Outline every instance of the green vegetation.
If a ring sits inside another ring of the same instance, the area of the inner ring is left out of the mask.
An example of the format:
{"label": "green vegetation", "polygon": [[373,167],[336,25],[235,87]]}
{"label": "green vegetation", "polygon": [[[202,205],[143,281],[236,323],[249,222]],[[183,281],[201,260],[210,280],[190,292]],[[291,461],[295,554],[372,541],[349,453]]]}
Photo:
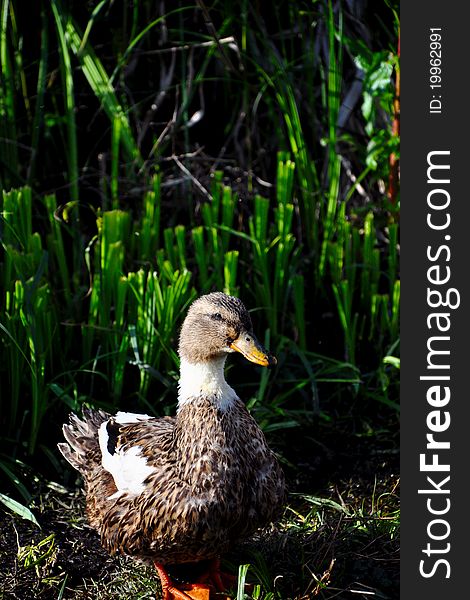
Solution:
{"label": "green vegetation", "polygon": [[[66,414],[87,404],[111,410],[126,409],[160,415],[174,412],[178,371],[177,334],[188,305],[196,296],[215,289],[240,296],[251,310],[256,331],[278,358],[278,367],[270,372],[231,360],[229,375],[283,460],[292,490],[304,494],[305,500],[292,499],[277,535],[288,540],[316,538],[337,551],[305,557],[299,582],[276,592],[272,568],[263,579],[263,561],[270,548],[234,560],[234,568],[250,563],[246,577],[257,576],[253,598],[287,598],[289,594],[321,595],[349,580],[345,574],[335,576],[350,534],[396,541],[397,505],[382,499],[395,496],[394,453],[397,444],[399,356],[399,204],[397,178],[399,101],[394,97],[399,68],[397,52],[398,20],[394,2],[379,2],[373,12],[329,1],[262,4],[247,2],[154,3],[144,0],[122,5],[107,1],[41,0],[24,16],[19,0],[2,0],[0,11],[0,282],[0,440],[0,504],[25,518],[39,519],[38,494],[45,482],[62,481],[73,487],[74,479],[55,449]],[[47,528],[19,548],[18,562],[40,574],[40,561],[53,571],[56,541]],[[341,513],[333,486],[337,463],[349,454],[358,461],[350,466],[368,500],[354,495]],[[375,477],[357,467],[369,451],[383,457],[384,477],[380,499],[375,495]],[[43,597],[65,597],[67,571],[51,578]],[[325,532],[333,522],[339,524],[334,539]]]}

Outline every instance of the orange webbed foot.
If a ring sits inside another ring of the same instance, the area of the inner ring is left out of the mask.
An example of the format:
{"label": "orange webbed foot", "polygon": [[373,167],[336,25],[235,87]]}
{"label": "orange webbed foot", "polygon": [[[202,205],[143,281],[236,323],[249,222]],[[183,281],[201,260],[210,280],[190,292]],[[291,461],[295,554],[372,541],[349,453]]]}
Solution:
{"label": "orange webbed foot", "polygon": [[162,564],[155,562],[154,565],[159,575],[162,587],[162,600],[210,600],[210,586],[202,583],[187,584],[183,584],[177,587],[172,581]]}

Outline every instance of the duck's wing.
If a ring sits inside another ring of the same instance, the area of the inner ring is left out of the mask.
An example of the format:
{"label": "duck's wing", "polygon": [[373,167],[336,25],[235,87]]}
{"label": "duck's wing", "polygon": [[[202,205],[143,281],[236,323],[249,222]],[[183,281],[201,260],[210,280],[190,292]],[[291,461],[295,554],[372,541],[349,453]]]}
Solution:
{"label": "duck's wing", "polygon": [[113,496],[117,497],[126,494],[134,497],[144,490],[144,483],[148,476],[160,469],[165,469],[172,460],[173,439],[175,419],[170,417],[156,418],[147,415],[119,412],[114,416],[104,412],[84,408],[82,418],[74,414],[70,415],[69,423],[62,428],[66,442],[58,444],[59,449],[66,459],[84,477],[87,496],[91,493],[98,498],[106,499]]}
{"label": "duck's wing", "polygon": [[136,415],[132,413],[119,413],[101,425],[98,433],[102,467],[112,475],[117,490],[111,497],[119,497],[125,494],[131,496],[137,496],[144,492],[146,487],[146,482],[150,476],[160,470],[165,469],[173,462],[173,446],[175,419],[171,417],[155,418],[144,415]]}

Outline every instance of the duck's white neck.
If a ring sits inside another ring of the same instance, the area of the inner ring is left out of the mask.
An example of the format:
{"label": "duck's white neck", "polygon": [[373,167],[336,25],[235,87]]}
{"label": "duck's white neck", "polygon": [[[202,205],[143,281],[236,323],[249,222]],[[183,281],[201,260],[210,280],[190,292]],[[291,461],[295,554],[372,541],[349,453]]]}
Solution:
{"label": "duck's white neck", "polygon": [[191,363],[182,358],[180,366],[180,374],[178,400],[178,409],[190,402],[203,396],[215,399],[220,409],[225,410],[232,404],[237,397],[236,393],[227,383],[224,376],[224,368],[226,356],[225,356],[205,362]]}

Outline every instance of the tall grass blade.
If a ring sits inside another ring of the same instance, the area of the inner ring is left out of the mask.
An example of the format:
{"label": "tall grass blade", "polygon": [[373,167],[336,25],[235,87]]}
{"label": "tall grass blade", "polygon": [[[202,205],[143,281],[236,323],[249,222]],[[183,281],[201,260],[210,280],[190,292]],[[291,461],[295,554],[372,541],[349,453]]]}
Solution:
{"label": "tall grass blade", "polygon": [[245,585],[246,577],[250,566],[249,564],[239,565],[238,579],[237,586],[237,595],[236,600],[245,600]]}
{"label": "tall grass blade", "polygon": [[119,154],[122,122],[120,116],[114,115],[112,122],[112,130],[111,153],[111,180],[110,185],[111,189],[112,209],[119,209],[119,199],[118,195],[119,181]]}
{"label": "tall grass blade", "polygon": [[119,120],[120,126],[120,139],[127,160],[133,163],[138,167],[142,167],[142,159],[127,117],[117,97],[112,84],[101,62],[96,55],[88,41],[82,46],[83,39],[78,28],[71,18],[67,18],[65,29],[70,47],[80,63],[84,75],[112,124]]}
{"label": "tall grass blade", "polygon": [[78,146],[76,128],[73,72],[69,52],[62,16],[58,7],[57,0],[52,0],[51,7],[53,13],[61,54],[61,74],[65,93],[64,97],[66,125],[67,129],[67,158],[69,170],[70,190],[70,200],[76,202],[79,200],[79,192],[78,183],[79,179],[78,158]]}
{"label": "tall grass blade", "polygon": [[48,61],[49,43],[48,24],[46,14],[43,6],[41,9],[41,48],[39,60],[34,117],[32,126],[31,145],[31,157],[27,177],[29,186],[34,180],[39,149],[39,142],[44,120],[44,106],[46,90],[47,68]]}
{"label": "tall grass blade", "polygon": [[[328,84],[327,104],[328,112],[328,170],[327,175],[328,187],[326,211],[323,222],[323,237],[318,272],[319,277],[323,277],[325,270],[327,249],[335,228],[337,206],[339,197],[341,164],[341,156],[336,152],[337,136],[337,124],[340,105],[342,58],[341,54],[342,50],[341,41],[336,46],[336,25],[332,2],[328,0],[328,16],[327,20],[328,30],[329,61],[327,78]],[[338,38],[342,40],[342,15],[340,6],[339,13]]]}
{"label": "tall grass blade", "polygon": [[5,171],[3,176],[0,181],[4,189],[9,189],[14,179],[18,172],[18,149],[16,144],[17,136],[16,132],[15,85],[8,40],[8,36],[9,28],[8,19],[10,0],[2,0],[1,7],[0,38],[0,68],[1,72],[0,83],[0,145],[2,160],[5,165]]}

